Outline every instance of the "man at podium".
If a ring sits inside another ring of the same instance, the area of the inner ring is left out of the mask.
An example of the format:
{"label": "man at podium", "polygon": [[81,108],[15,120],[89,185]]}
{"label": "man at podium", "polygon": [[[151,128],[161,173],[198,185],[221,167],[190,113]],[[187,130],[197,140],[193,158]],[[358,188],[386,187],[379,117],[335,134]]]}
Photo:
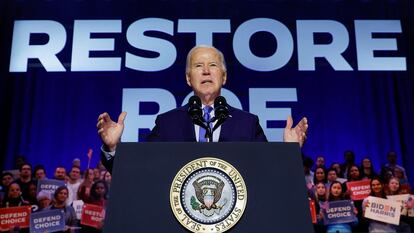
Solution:
{"label": "man at podium", "polygon": [[[221,51],[211,46],[200,45],[193,48],[188,52],[186,63],[186,82],[193,89],[195,97],[199,103],[198,111],[202,119],[192,116],[189,113],[192,107],[190,103],[157,116],[155,126],[146,140],[150,142],[200,142],[211,141],[215,142],[236,141],[247,141],[266,142],[267,139],[259,123],[258,117],[253,114],[231,107],[224,102],[223,106],[227,114],[224,120],[216,120],[215,115],[217,111],[217,100],[221,93],[222,86],[226,84],[227,78],[226,66],[224,57]],[[102,152],[102,161],[107,168],[111,170],[117,144],[119,143],[124,127],[124,120],[127,114],[125,111],[119,115],[117,123],[112,120],[107,112],[100,114],[97,123],[98,133],[103,143]],[[298,142],[302,146],[306,138],[306,134],[308,127],[308,123],[305,117],[293,128],[293,119],[289,116],[286,123],[283,138],[285,142]],[[202,122],[207,122],[207,124],[202,124]],[[196,120],[201,121],[197,124]]]}

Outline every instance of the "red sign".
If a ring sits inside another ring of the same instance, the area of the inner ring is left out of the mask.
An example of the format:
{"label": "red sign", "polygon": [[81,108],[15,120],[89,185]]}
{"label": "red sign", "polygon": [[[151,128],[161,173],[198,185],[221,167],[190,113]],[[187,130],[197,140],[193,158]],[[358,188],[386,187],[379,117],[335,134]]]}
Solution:
{"label": "red sign", "polygon": [[315,201],[311,200],[309,200],[310,209],[311,213],[312,223],[315,224],[317,223],[317,219],[316,210]]}
{"label": "red sign", "polygon": [[1,208],[0,209],[0,231],[7,231],[11,230],[15,227],[17,226],[20,228],[28,228],[30,225],[30,220],[31,206],[23,206],[19,207]]}
{"label": "red sign", "polygon": [[100,229],[104,220],[105,216],[105,211],[103,207],[101,206],[93,205],[89,204],[85,204],[83,207],[81,220],[81,224],[93,227],[99,229]]}
{"label": "red sign", "polygon": [[366,180],[357,181],[349,182],[346,183],[348,190],[350,190],[351,194],[351,199],[354,200],[362,200],[367,197],[368,197],[371,191],[370,186],[370,179],[366,179]]}

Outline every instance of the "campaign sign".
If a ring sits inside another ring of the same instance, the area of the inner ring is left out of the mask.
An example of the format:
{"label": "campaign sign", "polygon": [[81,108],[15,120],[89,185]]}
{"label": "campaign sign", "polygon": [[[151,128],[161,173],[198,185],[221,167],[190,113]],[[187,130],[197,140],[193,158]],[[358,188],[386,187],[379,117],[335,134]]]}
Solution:
{"label": "campaign sign", "polygon": [[342,223],[347,223],[356,221],[357,219],[354,213],[354,205],[352,201],[350,200],[343,200],[341,201],[332,201],[327,203],[326,208],[322,208],[322,213],[324,217],[324,224],[327,225]]}
{"label": "campaign sign", "polygon": [[23,206],[19,207],[0,208],[0,231],[7,231],[17,226],[20,228],[28,228],[29,226],[30,220],[31,206]]}
{"label": "campaign sign", "polygon": [[41,191],[45,191],[53,195],[55,193],[56,189],[62,186],[65,186],[65,184],[63,181],[51,179],[46,179],[42,180],[38,180],[37,193],[38,193]]}
{"label": "campaign sign", "polygon": [[63,231],[65,227],[64,211],[60,210],[56,209],[57,210],[47,210],[38,212],[31,214],[30,221],[30,232],[33,233],[37,233]]}
{"label": "campaign sign", "polygon": [[79,220],[81,220],[82,213],[82,209],[84,205],[84,202],[81,200],[74,200],[72,203],[72,205],[74,209],[76,214],[76,218]]}
{"label": "campaign sign", "polygon": [[409,217],[414,217],[414,195],[410,195],[410,196],[407,201],[406,203],[407,211]]}
{"label": "campaign sign", "polygon": [[100,228],[104,219],[105,215],[105,211],[103,207],[95,205],[87,204],[85,204],[83,208],[81,220],[81,224],[89,226],[96,228]]}
{"label": "campaign sign", "polygon": [[310,200],[309,201],[310,209],[312,222],[313,224],[317,223],[316,207],[315,202],[316,201]]}
{"label": "campaign sign", "polygon": [[379,221],[396,225],[399,225],[400,220],[401,206],[398,202],[391,200],[369,196],[366,200],[368,201],[367,205],[365,209],[365,217],[371,219]]}
{"label": "campaign sign", "polygon": [[402,194],[400,195],[393,195],[387,196],[387,199],[390,200],[395,201],[399,203],[400,203],[401,207],[401,215],[407,215],[408,210],[406,205],[410,197],[410,194]]}
{"label": "campaign sign", "polygon": [[362,200],[369,196],[371,190],[370,189],[370,179],[366,179],[366,180],[357,181],[349,182],[346,183],[348,190],[352,191],[351,192],[351,199],[354,200]]}

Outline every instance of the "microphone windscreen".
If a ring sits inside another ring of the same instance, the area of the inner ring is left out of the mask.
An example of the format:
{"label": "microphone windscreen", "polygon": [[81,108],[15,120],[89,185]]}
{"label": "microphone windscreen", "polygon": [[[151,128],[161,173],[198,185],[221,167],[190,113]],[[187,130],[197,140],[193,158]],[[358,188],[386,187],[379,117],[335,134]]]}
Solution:
{"label": "microphone windscreen", "polygon": [[223,96],[220,96],[216,97],[216,98],[214,102],[215,107],[220,106],[227,106],[227,104],[226,100]]}
{"label": "microphone windscreen", "polygon": [[203,119],[202,117],[201,100],[199,97],[194,95],[195,96],[190,97],[188,104],[188,114],[190,115],[191,119],[196,120]]}
{"label": "microphone windscreen", "polygon": [[190,106],[195,106],[193,105],[197,106],[200,106],[201,108],[201,100],[198,96],[194,95],[193,96],[189,98],[189,102],[188,102]]}

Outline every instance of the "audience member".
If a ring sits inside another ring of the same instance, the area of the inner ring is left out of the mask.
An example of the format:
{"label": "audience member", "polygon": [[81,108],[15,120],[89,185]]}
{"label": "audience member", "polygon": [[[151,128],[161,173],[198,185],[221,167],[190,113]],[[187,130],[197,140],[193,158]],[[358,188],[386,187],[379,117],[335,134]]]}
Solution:
{"label": "audience member", "polygon": [[23,163],[19,170],[20,172],[20,178],[15,181],[15,182],[19,184],[21,189],[22,195],[25,200],[29,200],[29,195],[30,197],[29,190],[30,185],[34,183],[34,182],[32,179],[32,168],[31,164],[27,163]]}
{"label": "audience member", "polygon": [[36,180],[40,180],[47,179],[46,172],[46,171],[43,165],[37,165],[36,167],[35,165],[34,172],[35,178]]}
{"label": "audience member", "polygon": [[341,171],[341,167],[339,163],[335,162],[331,164],[330,168],[334,169],[338,172],[337,173],[338,178],[344,178],[342,175]]}
{"label": "audience member", "polygon": [[314,174],[311,170],[312,167],[314,163],[312,159],[306,156],[302,155],[303,165],[305,177],[305,180],[307,188],[310,189],[314,186],[313,180],[314,178]]}
{"label": "audience member", "polygon": [[14,182],[10,184],[8,190],[7,189],[7,194],[3,200],[1,206],[3,208],[22,206],[26,205],[30,205],[31,204],[23,199],[21,190],[20,185],[16,182]]}
{"label": "audience member", "polygon": [[45,191],[40,191],[37,195],[38,207],[39,207],[38,211],[41,211],[47,209],[50,205],[52,200],[51,199],[51,194],[49,192]]}
{"label": "audience member", "polygon": [[5,196],[7,192],[7,190],[9,186],[13,181],[13,174],[9,172],[4,172],[1,177],[0,192],[0,204],[1,202]]}
{"label": "audience member", "polygon": [[66,181],[66,171],[65,167],[61,166],[57,166],[55,170],[54,177],[57,180]]}
{"label": "audience member", "polygon": [[[396,230],[394,226],[390,224],[374,220],[368,219],[369,225],[369,231],[370,233],[383,232],[396,233]],[[370,196],[374,196],[374,197],[386,199],[387,198],[384,190],[384,186],[382,182],[379,178],[372,178],[370,182],[370,187],[371,189]],[[363,202],[363,210],[365,213],[365,208],[367,208],[370,204],[367,198],[365,198]]]}
{"label": "audience member", "polygon": [[86,170],[84,179],[80,186],[79,185],[78,194],[78,200],[81,200],[86,203],[89,202],[90,192],[90,190],[94,181],[95,176],[94,175],[94,170],[90,168]]}
{"label": "audience member", "polygon": [[321,167],[325,169],[326,171],[325,162],[325,157],[322,155],[320,155],[316,157],[315,168],[316,171],[316,168]]}
{"label": "audience member", "polygon": [[382,179],[386,182],[388,182],[388,179],[394,176],[395,176],[394,171],[395,168],[399,168],[402,171],[404,180],[405,179],[407,179],[406,173],[404,168],[402,166],[398,165],[397,164],[397,156],[396,152],[392,151],[389,151],[387,155],[387,159],[388,163],[383,166],[381,170],[381,175]]}
{"label": "audience member", "polygon": [[[342,185],[339,181],[335,181],[331,183],[331,185],[329,191],[328,202],[344,200],[348,199],[343,191]],[[358,220],[354,221],[356,222],[348,223],[339,223],[328,225],[327,226],[327,233],[335,233],[339,232],[342,233],[351,233],[352,231],[351,227],[354,226],[358,225]],[[358,213],[356,208],[353,209],[354,213],[356,214]]]}
{"label": "audience member", "polygon": [[345,160],[343,164],[341,164],[341,173],[340,173],[342,178],[346,178],[348,175],[348,171],[351,166],[355,164],[355,155],[353,151],[349,150],[348,150],[344,152],[344,160]]}
{"label": "audience member", "polygon": [[329,185],[328,188],[332,182],[337,181],[338,176],[337,171],[336,169],[332,168],[330,168],[327,173],[327,184]]}
{"label": "audience member", "polygon": [[327,181],[326,173],[323,167],[319,167],[315,169],[314,177],[313,182],[315,184],[321,182],[323,182],[325,185]]}
{"label": "audience member", "polygon": [[[98,180],[92,185],[90,195],[89,202],[87,203],[100,206],[104,208],[105,210],[108,194],[108,186],[106,182],[102,180]],[[102,231],[103,226],[104,222],[102,222],[99,228],[95,228],[87,226],[82,226],[81,232],[90,233],[101,233]]]}
{"label": "audience member", "polygon": [[365,157],[362,161],[360,169],[361,174],[361,178],[364,179],[371,179],[378,176],[378,175],[375,171],[371,160],[369,157]]}
{"label": "audience member", "polygon": [[81,172],[79,167],[77,166],[72,166],[71,170],[69,174],[69,179],[67,183],[68,191],[69,189],[69,194],[67,202],[68,205],[71,205],[74,200],[77,200],[77,195],[79,187],[82,182],[81,177]]}
{"label": "audience member", "polygon": [[66,204],[69,192],[67,187],[66,186],[62,186],[58,188],[57,188],[54,194],[53,203],[46,209],[50,210],[57,209],[63,210],[64,214],[65,224],[65,230],[60,232],[74,233],[72,232],[74,232],[72,228],[78,226],[75,211],[72,206]]}

